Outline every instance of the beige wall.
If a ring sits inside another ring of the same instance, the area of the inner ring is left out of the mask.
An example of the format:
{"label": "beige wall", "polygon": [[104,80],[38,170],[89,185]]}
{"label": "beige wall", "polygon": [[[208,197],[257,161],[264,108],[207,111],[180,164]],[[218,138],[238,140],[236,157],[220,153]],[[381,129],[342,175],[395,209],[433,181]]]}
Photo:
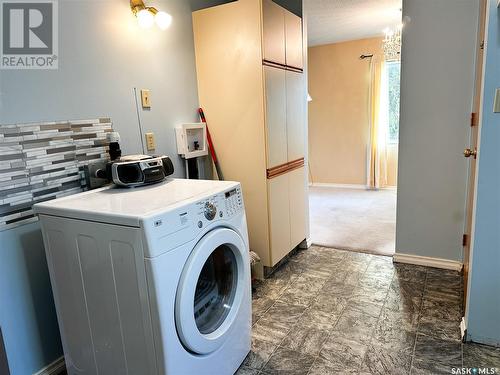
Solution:
{"label": "beige wall", "polygon": [[[339,43],[309,48],[309,92],[313,100],[309,104],[309,151],[310,177],[313,183],[366,184],[366,157],[369,140],[368,110],[369,90],[369,59],[359,60],[360,54],[382,54],[381,46],[382,38],[380,37]],[[397,163],[397,146],[389,146],[388,175],[389,185],[396,185]]]}

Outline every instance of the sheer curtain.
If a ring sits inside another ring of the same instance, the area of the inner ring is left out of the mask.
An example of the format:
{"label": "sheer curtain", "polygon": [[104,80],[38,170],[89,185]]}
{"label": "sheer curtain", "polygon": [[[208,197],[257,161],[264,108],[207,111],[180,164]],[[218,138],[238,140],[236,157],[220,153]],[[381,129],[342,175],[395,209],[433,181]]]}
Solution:
{"label": "sheer curtain", "polygon": [[370,189],[377,189],[387,186],[387,139],[389,112],[388,82],[384,59],[375,55],[371,60],[370,65],[370,80],[369,103],[369,121],[370,133],[367,163],[367,187]]}

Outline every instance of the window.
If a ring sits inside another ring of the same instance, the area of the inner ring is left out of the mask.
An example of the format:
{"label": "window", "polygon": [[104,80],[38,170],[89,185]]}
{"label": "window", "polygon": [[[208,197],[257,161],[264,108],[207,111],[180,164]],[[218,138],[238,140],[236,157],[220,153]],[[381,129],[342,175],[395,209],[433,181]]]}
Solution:
{"label": "window", "polygon": [[388,114],[389,118],[388,141],[390,143],[398,143],[399,135],[400,102],[400,69],[401,65],[400,61],[387,61],[386,64],[387,81],[388,95]]}

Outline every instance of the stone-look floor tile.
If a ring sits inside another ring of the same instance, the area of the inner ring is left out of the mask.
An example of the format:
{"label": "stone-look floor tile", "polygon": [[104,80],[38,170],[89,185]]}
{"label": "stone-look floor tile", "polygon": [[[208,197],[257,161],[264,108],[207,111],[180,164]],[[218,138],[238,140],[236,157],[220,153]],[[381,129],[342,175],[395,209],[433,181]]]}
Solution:
{"label": "stone-look floor tile", "polygon": [[318,292],[312,293],[305,289],[288,288],[288,289],[284,291],[282,295],[279,297],[279,301],[284,302],[289,302],[294,304],[299,305],[305,308],[309,307],[315,298],[317,293]]}
{"label": "stone-look floor tile", "polygon": [[418,333],[424,334],[428,336],[434,337],[439,339],[448,340],[460,341],[461,337],[460,326],[460,321],[450,321],[429,317],[425,317],[421,316],[419,320],[418,329]]}
{"label": "stone-look floor tile", "polygon": [[264,373],[270,375],[279,374],[300,375],[307,374],[314,361],[314,357],[306,354],[284,348],[278,348],[272,355],[262,371]]}
{"label": "stone-look floor tile", "polygon": [[294,282],[289,285],[279,298],[280,301],[292,303],[303,306],[309,306],[311,302],[315,299],[316,295],[319,293],[326,281],[326,279],[311,275],[300,275]]}
{"label": "stone-look floor tile", "polygon": [[270,278],[259,282],[256,288],[256,290],[253,294],[253,298],[256,299],[262,298],[277,299],[292,281],[285,279],[274,278]]}
{"label": "stone-look floor tile", "polygon": [[286,326],[291,328],[292,326],[296,324],[300,317],[304,312],[306,308],[302,306],[284,302],[278,301],[263,315],[262,319],[269,320]]}
{"label": "stone-look floor tile", "polygon": [[462,367],[462,346],[461,342],[444,340],[418,334],[415,347],[413,364],[416,370],[429,371],[439,373],[446,371],[451,372],[451,367]]}
{"label": "stone-look floor tile", "polygon": [[350,298],[354,292],[357,286],[342,283],[338,283],[334,281],[330,280],[324,284],[322,289],[319,294],[322,295],[328,295],[337,297],[342,298]]}
{"label": "stone-look floor tile", "polygon": [[332,272],[331,277],[327,280],[327,284],[341,284],[343,285],[348,273],[349,272],[341,267],[339,268],[338,268],[336,272]]}
{"label": "stone-look floor tile", "polygon": [[316,328],[321,329],[328,331],[333,329],[340,316],[341,312],[337,314],[332,312],[326,312],[316,309],[315,304],[305,311],[303,315],[302,315],[298,324],[315,326]]}
{"label": "stone-look floor tile", "polygon": [[297,253],[290,257],[290,261],[299,263],[306,264],[312,259],[316,257],[317,257],[317,250],[319,250],[312,247],[311,248],[297,251]]}
{"label": "stone-look floor tile", "polygon": [[323,248],[321,252],[318,252],[318,255],[315,261],[320,261],[324,264],[339,266],[345,258],[347,253],[346,251],[339,250],[333,249]]}
{"label": "stone-look floor tile", "polygon": [[265,297],[261,297],[263,298],[259,298],[253,299],[252,304],[252,322],[254,323],[260,319],[260,318],[276,301],[272,299]]}
{"label": "stone-look floor tile", "polygon": [[429,300],[426,294],[424,294],[422,305],[421,313],[422,317],[429,318],[434,318],[440,320],[449,321],[460,322],[462,315],[461,303],[450,302],[441,300],[442,301],[437,301],[433,299]]}
{"label": "stone-look floor tile", "polygon": [[340,362],[333,362],[330,360],[324,358],[320,356],[315,359],[313,365],[307,375],[322,375],[347,374],[345,375],[352,374],[358,374],[359,366],[347,367],[344,363]]}
{"label": "stone-look floor tile", "polygon": [[305,325],[300,322],[294,326],[285,338],[280,345],[280,348],[284,348],[307,354],[314,356],[318,355],[323,344],[328,337],[330,331],[318,327],[314,325]]}
{"label": "stone-look floor tile", "polygon": [[414,282],[421,283],[425,282],[427,271],[425,267],[418,266],[399,263],[395,263],[395,270],[394,275],[395,279]]}
{"label": "stone-look floor tile", "polygon": [[385,303],[385,308],[396,311],[404,311],[410,313],[419,313],[421,305],[423,296],[423,292],[416,289],[412,289],[410,283],[406,282],[399,282],[397,281],[392,284],[388,292],[387,297]]}
{"label": "stone-look floor tile", "polygon": [[340,315],[346,306],[348,302],[348,298],[342,296],[334,295],[321,291],[315,298],[313,302],[310,307],[315,310],[332,314]]}
{"label": "stone-look floor tile", "polygon": [[350,302],[362,302],[383,305],[387,297],[388,293],[388,289],[372,288],[360,285],[354,291],[350,298]]}
{"label": "stone-look floor tile", "polygon": [[257,375],[259,372],[259,370],[247,367],[243,365],[236,371],[235,375]]}
{"label": "stone-look floor tile", "polygon": [[350,301],[347,308],[355,310],[360,311],[373,317],[377,318],[379,317],[382,310],[383,304],[379,303],[372,303],[365,300],[357,301],[350,300]]}
{"label": "stone-look floor tile", "polygon": [[328,280],[313,273],[308,274],[302,274],[292,283],[291,283],[287,289],[293,288],[298,289],[308,290],[312,292],[319,292],[327,281]]}
{"label": "stone-look floor tile", "polygon": [[409,374],[411,365],[411,354],[394,350],[381,349],[378,347],[370,346],[368,349],[363,362],[362,371],[367,373],[384,375],[389,374],[393,375],[402,374]]}
{"label": "stone-look floor tile", "polygon": [[[355,263],[351,261],[345,259],[342,265],[342,269],[348,271],[348,275],[350,275],[349,279],[351,284],[355,282],[357,283],[360,277],[366,272],[368,265],[367,263]],[[354,284],[352,285],[356,285],[358,284]]]}
{"label": "stone-look floor tile", "polygon": [[424,297],[428,300],[433,300],[439,302],[444,301],[461,305],[463,298],[461,289],[434,288],[436,289],[426,289],[424,293]]}
{"label": "stone-look floor tile", "polygon": [[328,369],[335,370],[331,373],[349,373],[354,371],[359,371],[361,365],[367,349],[367,345],[348,338],[337,336],[333,332],[324,344],[319,356],[320,359],[319,364],[323,367],[327,362],[328,366]]}
{"label": "stone-look floor tile", "polygon": [[308,267],[302,272],[301,276],[308,277],[306,276],[311,276],[317,278],[324,279],[325,281],[329,279],[330,278],[332,274],[332,270],[330,267],[322,265],[317,265],[312,267]]}
{"label": "stone-look floor tile", "polygon": [[[453,366],[442,365],[438,363],[429,364],[424,360],[413,358],[412,365],[410,373],[412,375],[451,375]],[[456,366],[459,367],[461,366]]]}
{"label": "stone-look floor tile", "polygon": [[424,292],[425,287],[425,283],[423,281],[422,283],[418,282],[410,281],[399,279],[395,277],[392,282],[390,288],[393,291],[398,293],[402,295],[411,296],[422,296]]}
{"label": "stone-look floor tile", "polygon": [[257,369],[261,369],[269,359],[272,354],[277,348],[279,344],[268,341],[265,341],[255,337],[252,337],[252,346],[250,352],[245,359],[242,365],[248,368]]}
{"label": "stone-look floor tile", "polygon": [[381,324],[394,327],[398,329],[403,329],[409,331],[416,330],[417,328],[419,313],[419,311],[415,310],[406,309],[400,310],[395,310],[391,309],[385,305],[380,315],[379,322]]}
{"label": "stone-look floor tile", "polygon": [[372,345],[392,351],[395,351],[409,355],[412,355],[415,343],[416,335],[416,331],[409,331],[396,324],[392,324],[392,322],[380,322],[378,323],[371,341]]}
{"label": "stone-look floor tile", "polygon": [[[459,339],[459,324],[461,315],[463,284],[459,273],[403,264],[393,264],[390,258],[328,249],[314,246],[310,249],[297,252],[268,279],[259,283],[253,296],[253,318],[258,319],[253,328],[252,350],[238,374],[295,374],[349,374],[408,373],[410,355],[415,348],[411,374],[427,374],[450,373],[452,367],[462,367],[462,345]],[[464,366],[475,367],[486,360],[497,366],[500,351],[468,343],[464,348]]]}
{"label": "stone-look floor tile", "polygon": [[266,318],[262,318],[252,326],[252,338],[254,338],[261,341],[270,342],[275,344],[279,344],[287,334],[291,327],[292,326],[288,325],[274,321],[271,319]]}
{"label": "stone-look floor tile", "polygon": [[497,372],[500,372],[500,348],[496,348],[488,346],[477,344],[471,343],[467,343],[463,345],[463,363],[464,367],[489,368],[498,368]]}
{"label": "stone-look floor tile", "polygon": [[392,280],[392,272],[391,270],[391,274],[367,273],[363,274],[359,280],[359,285],[366,288],[375,289],[381,289],[388,290],[391,284]]}
{"label": "stone-look floor tile", "polygon": [[368,344],[375,328],[378,319],[371,316],[360,311],[345,309],[332,332],[332,335],[345,337],[358,342]]}
{"label": "stone-look floor tile", "polygon": [[461,280],[462,276],[460,272],[461,271],[448,270],[436,268],[428,267],[426,268],[429,280],[435,280],[433,279],[442,280]]}

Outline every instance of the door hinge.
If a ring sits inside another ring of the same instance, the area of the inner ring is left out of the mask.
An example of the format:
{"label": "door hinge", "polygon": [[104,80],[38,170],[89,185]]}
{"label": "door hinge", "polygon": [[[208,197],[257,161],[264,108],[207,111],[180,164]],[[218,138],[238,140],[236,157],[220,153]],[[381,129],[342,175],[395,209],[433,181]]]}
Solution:
{"label": "door hinge", "polygon": [[472,127],[473,127],[477,125],[477,113],[473,112],[472,114],[471,112],[470,125]]}
{"label": "door hinge", "polygon": [[468,244],[469,238],[468,234],[463,234],[462,240],[462,244],[463,246],[467,246]]}

